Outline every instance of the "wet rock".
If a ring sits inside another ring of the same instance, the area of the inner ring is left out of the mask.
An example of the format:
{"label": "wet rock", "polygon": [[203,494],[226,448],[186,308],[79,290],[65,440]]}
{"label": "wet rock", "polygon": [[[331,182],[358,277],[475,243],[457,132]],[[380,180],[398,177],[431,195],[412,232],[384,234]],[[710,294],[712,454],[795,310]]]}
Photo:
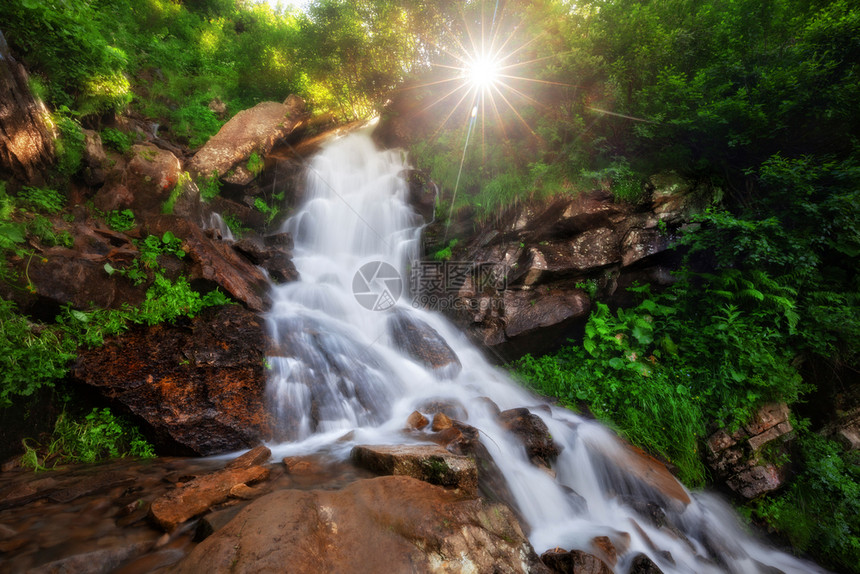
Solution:
{"label": "wet rock", "polygon": [[759,435],[777,426],[781,423],[788,422],[790,411],[786,403],[783,402],[779,403],[772,403],[765,405],[756,411],[751,422],[744,427],[751,436]]}
{"label": "wet rock", "polygon": [[408,418],[406,424],[406,428],[416,430],[420,430],[426,427],[429,423],[428,419],[418,411],[413,411]]}
{"label": "wet rock", "polygon": [[282,460],[288,474],[300,476],[308,476],[322,473],[324,470],[316,459],[309,457],[293,456],[295,457],[287,457]]}
{"label": "wet rock", "polygon": [[134,144],[131,149],[132,158],[120,177],[133,197],[130,207],[137,213],[160,211],[162,205],[169,197],[172,190],[179,182],[182,171],[179,159],[172,153],[149,143]]}
{"label": "wet rock", "polygon": [[453,454],[442,448],[434,445],[358,445],[351,451],[351,458],[356,465],[380,474],[400,476],[407,476],[442,486],[458,488],[470,493],[477,492],[477,469],[474,461],[469,457]]}
{"label": "wet rock", "polygon": [[405,178],[409,185],[409,204],[423,217],[424,221],[429,222],[433,220],[435,215],[436,201],[438,194],[438,186],[421,170],[409,170]]}
{"label": "wet rock", "polygon": [[432,425],[431,428],[434,432],[438,432],[448,428],[452,427],[454,423],[453,423],[452,419],[445,414],[441,412],[434,414]]}
{"label": "wet rock", "polygon": [[236,305],[207,309],[190,321],[136,328],[109,340],[101,348],[82,351],[73,372],[76,379],[96,389],[105,397],[121,404],[148,427],[162,452],[177,452],[210,455],[252,447],[271,434],[272,423],[265,399],[266,377],[263,364],[263,350],[266,346],[262,323],[257,315]]}
{"label": "wet rock", "polygon": [[463,405],[454,399],[430,399],[418,404],[417,409],[421,412],[427,414],[433,414],[442,413],[455,420],[466,420],[468,417],[468,413]]}
{"label": "wet rock", "polygon": [[206,511],[213,506],[227,500],[236,486],[260,481],[269,478],[269,469],[259,466],[252,466],[247,468],[237,468],[227,469],[199,477],[178,487],[155,500],[150,508],[150,516],[160,527],[169,532],[185,521]]}
{"label": "wet rock", "polygon": [[594,451],[596,465],[606,485],[623,497],[628,495],[646,502],[652,502],[673,511],[682,511],[691,501],[689,494],[683,486],[671,473],[662,462],[638,448],[620,440],[595,445],[601,449]]}
{"label": "wet rock", "polygon": [[390,336],[397,347],[411,358],[431,370],[440,378],[449,379],[456,377],[462,369],[460,361],[456,354],[442,337],[431,327],[423,321],[407,312],[397,309],[389,318],[387,323]]}
{"label": "wet rock", "polygon": [[834,435],[835,439],[842,445],[845,450],[852,451],[860,449],[860,426],[856,422],[845,425],[838,429]]}
{"label": "wet rock", "polygon": [[241,111],[228,121],[194,156],[189,164],[189,171],[196,177],[208,177],[215,173],[220,177],[226,177],[232,183],[239,185],[246,185],[254,179],[255,175],[247,171],[245,164],[253,152],[263,157],[270,151],[276,143],[282,140],[300,124],[304,117],[304,102],[296,96],[290,96],[284,103],[270,102],[262,102],[250,109]]}
{"label": "wet rock", "polygon": [[594,550],[594,554],[611,567],[613,567],[617,564],[618,558],[618,554],[616,549],[610,538],[607,536],[599,536],[591,539],[591,544]]}
{"label": "wet rock", "polygon": [[533,414],[527,408],[517,408],[504,411],[499,414],[499,421],[501,425],[516,436],[523,445],[530,461],[535,465],[550,468],[560,452],[558,447],[554,442],[545,423],[538,416]]}
{"label": "wet rock", "polygon": [[546,572],[510,511],[502,505],[488,504],[479,499],[464,499],[456,493],[404,476],[387,476],[353,483],[339,491],[277,491],[251,503],[228,524],[197,546],[186,559],[168,571],[175,574],[230,571],[236,574],[281,571],[289,564],[289,570],[306,574],[355,571],[378,572]]}
{"label": "wet rock", "polygon": [[29,87],[29,78],[24,66],[15,60],[10,53],[5,37],[0,31],[0,178],[5,179],[11,176],[26,184],[40,184],[44,182],[47,170],[54,161],[54,134],[46,119],[49,115],[43,103],[33,95]]}
{"label": "wet rock", "polygon": [[139,542],[131,544],[101,549],[71,556],[54,561],[29,570],[27,574],[42,574],[67,573],[84,574],[107,574],[114,571],[122,564],[130,559],[147,551],[151,548],[152,544],[147,542]]}
{"label": "wet rock", "polygon": [[239,484],[232,487],[229,492],[230,497],[242,500],[252,500],[261,496],[264,492],[263,490],[247,486],[246,484]]}
{"label": "wet rock", "polygon": [[640,553],[631,561],[630,574],[663,574],[663,572],[647,555]]}
{"label": "wet rock", "polygon": [[234,245],[234,248],[246,257],[254,264],[259,266],[266,270],[270,278],[279,283],[298,280],[299,275],[289,253],[292,245],[292,239],[289,234],[283,233],[276,238],[271,239],[256,235],[247,235]]}
{"label": "wet rock", "polygon": [[243,507],[236,505],[214,511],[207,514],[200,519],[194,534],[194,541],[199,542],[205,539],[225,526],[240,512]]}
{"label": "wet rock", "polygon": [[585,552],[578,550],[565,551],[560,549],[554,549],[543,553],[540,558],[543,563],[548,567],[551,572],[559,574],[612,574],[612,570],[608,565],[598,558]]}
{"label": "wet rock", "polygon": [[271,450],[263,445],[259,445],[233,460],[227,464],[226,468],[231,469],[239,469],[262,465],[267,463],[271,457]]}

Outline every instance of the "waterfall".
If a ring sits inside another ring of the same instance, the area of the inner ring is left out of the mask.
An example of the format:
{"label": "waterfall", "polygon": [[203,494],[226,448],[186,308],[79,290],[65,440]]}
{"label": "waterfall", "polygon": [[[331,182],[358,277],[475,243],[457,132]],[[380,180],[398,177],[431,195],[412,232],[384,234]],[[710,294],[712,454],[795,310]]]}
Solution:
{"label": "waterfall", "polygon": [[[481,441],[498,465],[538,554],[552,547],[587,550],[594,536],[608,536],[618,551],[617,572],[627,572],[635,555],[646,554],[665,572],[772,572],[774,567],[786,573],[820,571],[817,567],[767,547],[745,531],[728,506],[710,494],[688,492],[667,473],[649,481],[643,457],[622,444],[610,431],[565,409],[549,406],[511,381],[506,373],[488,363],[480,350],[441,315],[413,307],[408,276],[416,270],[422,221],[407,203],[408,187],[401,175],[407,167],[403,152],[377,150],[367,134],[357,133],[330,142],[308,165],[306,201],[283,226],[295,238],[294,261],[302,280],[273,287],[273,306],[266,320],[276,346],[269,354],[271,404],[282,423],[283,442],[271,447],[276,456],[322,453],[345,458],[355,444],[401,444],[411,439],[401,433],[408,415],[430,401],[446,401],[463,406],[464,422],[480,430]],[[555,476],[530,463],[521,443],[500,425],[488,397],[502,410],[527,406],[544,421],[561,452],[554,465]],[[405,355],[388,325],[392,316],[406,316],[431,328],[457,353],[462,369],[441,373]],[[643,516],[643,501],[669,525],[661,528]]]}

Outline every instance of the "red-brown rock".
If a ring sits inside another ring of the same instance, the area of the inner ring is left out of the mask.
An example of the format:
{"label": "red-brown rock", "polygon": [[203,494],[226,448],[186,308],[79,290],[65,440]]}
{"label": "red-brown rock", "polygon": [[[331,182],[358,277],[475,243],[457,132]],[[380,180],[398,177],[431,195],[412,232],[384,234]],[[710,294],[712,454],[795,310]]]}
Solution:
{"label": "red-brown rock", "polygon": [[499,504],[489,504],[479,499],[464,499],[456,493],[408,477],[389,476],[355,482],[340,491],[311,491],[283,490],[272,493],[251,503],[229,523],[201,543],[179,564],[167,571],[176,574],[229,571],[235,574],[291,571],[306,574],[341,572],[453,572],[546,573],[546,568],[541,564],[509,509]]}
{"label": "red-brown rock", "polygon": [[234,468],[226,469],[199,477],[174,489],[154,501],[150,509],[150,516],[164,530],[171,531],[185,521],[206,511],[213,506],[227,500],[236,486],[259,482],[269,477],[269,470],[261,466],[252,466],[245,468]]}
{"label": "red-brown rock", "polygon": [[565,551],[560,549],[554,549],[543,553],[540,558],[543,563],[549,568],[551,572],[559,574],[612,574],[612,570],[608,565],[598,558],[585,552],[578,550]]}
{"label": "red-brown rock", "polygon": [[73,372],[76,379],[95,388],[106,398],[119,402],[149,427],[160,445],[161,452],[172,451],[210,455],[254,446],[270,435],[271,419],[265,403],[266,376],[263,365],[264,332],[260,318],[238,305],[206,309],[194,320],[148,327],[138,327],[109,341],[101,348],[83,351]]}
{"label": "red-brown rock", "polygon": [[528,458],[536,465],[550,468],[560,452],[558,447],[554,442],[545,423],[538,417],[525,408],[516,408],[501,412],[498,418],[501,425],[516,436],[524,446]]}
{"label": "red-brown rock", "polygon": [[180,160],[172,153],[149,143],[133,145],[131,152],[133,156],[123,174],[125,185],[134,197],[131,207],[136,213],[148,211],[160,211],[162,203],[167,200],[174,187],[179,183],[179,179],[182,172]]}

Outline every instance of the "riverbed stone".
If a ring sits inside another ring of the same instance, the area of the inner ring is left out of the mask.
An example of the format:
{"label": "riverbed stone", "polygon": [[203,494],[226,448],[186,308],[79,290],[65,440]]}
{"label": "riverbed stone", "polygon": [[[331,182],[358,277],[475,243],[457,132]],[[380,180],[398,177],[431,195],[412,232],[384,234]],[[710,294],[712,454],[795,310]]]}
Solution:
{"label": "riverbed stone", "polygon": [[436,445],[357,445],[351,452],[352,461],[359,466],[380,474],[400,476],[407,476],[442,486],[458,488],[470,493],[477,492],[477,468],[473,459],[466,456],[456,455]]}

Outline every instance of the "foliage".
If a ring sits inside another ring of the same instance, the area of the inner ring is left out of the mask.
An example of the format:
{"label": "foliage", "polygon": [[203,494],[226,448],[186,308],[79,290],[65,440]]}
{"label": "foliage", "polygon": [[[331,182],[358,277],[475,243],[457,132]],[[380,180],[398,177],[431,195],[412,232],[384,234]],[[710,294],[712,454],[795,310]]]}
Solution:
{"label": "foliage", "polygon": [[114,128],[107,127],[102,130],[100,135],[104,144],[122,154],[126,154],[130,151],[134,141],[134,139],[131,135]]}
{"label": "foliage", "polygon": [[247,170],[251,173],[256,177],[263,171],[264,166],[264,162],[260,155],[253,151],[249,157],[246,166]]}
{"label": "foliage", "polygon": [[65,340],[60,330],[31,323],[27,318],[17,313],[13,302],[0,298],[0,406],[10,406],[15,395],[26,396],[32,395],[39,388],[53,385],[54,380],[61,378],[65,375],[67,363],[75,357],[75,348]]}
{"label": "foliage", "polygon": [[281,192],[273,193],[269,202],[260,197],[256,197],[254,200],[254,207],[259,211],[265,215],[267,225],[271,224],[278,216],[281,212],[280,204],[284,198],[284,193],[282,190]]}
{"label": "foliage", "polygon": [[800,470],[786,490],[755,501],[749,505],[754,515],[789,540],[793,548],[800,552],[813,552],[823,565],[839,571],[860,573],[860,461],[856,452],[843,453],[839,444],[806,430],[798,440]]}
{"label": "foliage", "polygon": [[31,187],[24,187],[18,197],[18,204],[42,213],[55,214],[62,210],[65,204],[65,198],[58,191],[51,189]]}
{"label": "foliage", "polygon": [[133,211],[130,209],[125,209],[121,211],[118,210],[110,211],[105,218],[106,222],[111,229],[118,232],[124,232],[133,229],[136,225],[135,217]]}
{"label": "foliage", "polygon": [[54,225],[50,220],[43,216],[37,215],[28,223],[27,228],[30,234],[38,238],[44,245],[51,246],[63,246],[69,248],[73,246],[73,238],[67,231],[63,230],[56,232]]}
{"label": "foliage", "polygon": [[53,119],[58,131],[59,136],[55,142],[57,159],[57,169],[62,176],[69,176],[75,174],[80,168],[85,148],[85,138],[80,123],[68,115],[68,108],[63,107],[60,113],[54,114]]}
{"label": "foliage", "polygon": [[142,458],[155,458],[154,447],[144,439],[139,430],[120,417],[116,417],[108,408],[95,408],[81,420],[72,419],[65,411],[58,417],[52,434],[46,445],[33,444],[30,440],[23,441],[26,451],[22,458],[24,465],[39,471],[70,463],[91,463],[107,459],[130,456]]}
{"label": "foliage", "polygon": [[201,177],[198,181],[198,186],[201,198],[205,201],[208,202],[219,196],[221,185],[220,179],[216,170],[209,177]]}
{"label": "foliage", "polygon": [[440,249],[433,254],[433,259],[437,261],[447,261],[451,259],[452,255],[452,249],[456,247],[459,243],[459,240],[455,238],[449,241],[445,248]]}
{"label": "foliage", "polygon": [[179,177],[177,182],[167,199],[162,206],[162,213],[167,214],[172,214],[176,203],[179,199],[188,189],[190,185],[192,185],[191,175],[187,172],[182,172]]}
{"label": "foliage", "polygon": [[213,135],[218,132],[223,123],[205,103],[196,103],[192,102],[183,106],[171,114],[171,124],[175,133],[187,140],[188,145],[192,148],[199,148]]}
{"label": "foliage", "polygon": [[[597,302],[587,324],[582,345],[571,345],[555,354],[537,358],[528,355],[515,364],[516,371],[528,385],[541,393],[559,398],[568,405],[586,404],[597,417],[613,425],[631,441],[663,456],[678,467],[681,478],[690,485],[703,485],[705,475],[697,448],[711,422],[735,428],[749,420],[757,406],[775,400],[795,401],[805,388],[783,345],[785,336],[778,328],[780,322],[790,324],[796,320],[790,294],[764,276],[745,277],[738,274],[728,277],[687,275],[665,293],[652,297],[646,287],[633,289],[643,297],[637,306],[611,313],[605,304]],[[694,281],[705,281],[709,286],[701,291],[693,286]]]}

